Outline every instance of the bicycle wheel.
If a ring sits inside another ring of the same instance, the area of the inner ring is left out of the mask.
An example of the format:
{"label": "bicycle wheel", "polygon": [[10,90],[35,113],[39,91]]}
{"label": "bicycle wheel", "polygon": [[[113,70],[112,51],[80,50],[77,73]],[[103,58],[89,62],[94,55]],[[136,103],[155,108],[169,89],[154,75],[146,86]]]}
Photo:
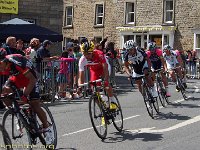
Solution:
{"label": "bicycle wheel", "polygon": [[118,107],[113,113],[112,111],[113,117],[112,121],[115,128],[120,132],[122,131],[123,127],[123,116],[121,106],[118,99],[116,95],[113,96],[115,97]]}
{"label": "bicycle wheel", "polygon": [[155,118],[153,116],[153,105],[151,97],[149,92],[147,88],[148,87],[143,87],[143,90],[142,90],[144,102],[148,113],[151,118]]}
{"label": "bicycle wheel", "polygon": [[92,95],[89,100],[89,113],[92,125],[94,130],[99,138],[104,139],[106,138],[107,132],[107,122],[104,110],[103,111],[103,107],[101,101],[100,103],[96,95]]}
{"label": "bicycle wheel", "polygon": [[[51,112],[47,106],[42,103],[41,102],[41,107],[46,114],[48,123],[50,126],[52,132],[53,130],[53,135],[54,139],[53,143],[50,145],[48,145],[45,144],[44,138],[45,140],[45,135],[43,134],[39,135],[39,139],[40,139],[42,145],[46,145],[47,146],[46,147],[48,148],[46,149],[55,149],[57,145],[57,132],[56,125],[54,121],[54,119]],[[42,124],[43,124],[38,117],[37,115],[36,117],[37,126],[39,129],[37,130],[42,130],[43,128]],[[38,143],[37,144],[38,146]]]}
{"label": "bicycle wheel", "polygon": [[152,96],[153,106],[155,110],[158,114],[160,113],[159,110],[159,106],[157,98],[153,98]]}
{"label": "bicycle wheel", "polygon": [[27,149],[32,150],[33,148],[32,146],[31,135],[28,130],[27,130],[19,119],[9,110],[7,110],[3,115],[2,124],[3,126],[6,130],[10,136],[10,137],[12,144],[12,148],[15,149]]}
{"label": "bicycle wheel", "polygon": [[132,87],[134,87],[134,79],[132,77],[130,80]]}
{"label": "bicycle wheel", "polygon": [[185,89],[184,85],[183,85],[181,80],[178,78],[178,85],[180,89],[182,95],[185,101],[186,100],[187,100],[186,92]]}
{"label": "bicycle wheel", "polygon": [[0,125],[0,137],[3,137],[1,138],[0,139],[0,143],[3,144],[3,143],[5,144],[0,146],[2,146],[2,148],[9,150],[13,150],[12,145],[12,143],[8,133],[2,125]]}
{"label": "bicycle wheel", "polygon": [[162,106],[165,107],[166,107],[166,102],[165,104],[166,99],[165,101],[166,96],[166,92],[162,83],[161,84],[159,79],[157,82],[156,80],[156,85],[158,93],[158,97]]}

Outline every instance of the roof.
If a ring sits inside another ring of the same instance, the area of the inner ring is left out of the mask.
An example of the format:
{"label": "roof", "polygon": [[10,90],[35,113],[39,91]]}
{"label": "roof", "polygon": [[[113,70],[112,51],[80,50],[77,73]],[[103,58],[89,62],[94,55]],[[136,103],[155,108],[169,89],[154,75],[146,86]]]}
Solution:
{"label": "roof", "polygon": [[33,24],[31,23],[18,18],[14,18],[14,19],[9,20],[2,23],[0,23],[1,24],[19,24],[17,25],[22,24]]}

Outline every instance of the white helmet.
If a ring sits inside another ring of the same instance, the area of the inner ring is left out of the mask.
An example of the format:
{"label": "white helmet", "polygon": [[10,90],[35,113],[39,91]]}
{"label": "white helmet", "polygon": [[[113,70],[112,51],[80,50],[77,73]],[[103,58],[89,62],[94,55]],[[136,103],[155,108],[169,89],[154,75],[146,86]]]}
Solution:
{"label": "white helmet", "polygon": [[137,46],[136,42],[133,41],[133,40],[129,40],[124,43],[124,48],[128,50],[134,48],[138,47]]}
{"label": "white helmet", "polygon": [[169,45],[164,45],[163,50],[163,51],[170,50],[170,51],[174,49]]}

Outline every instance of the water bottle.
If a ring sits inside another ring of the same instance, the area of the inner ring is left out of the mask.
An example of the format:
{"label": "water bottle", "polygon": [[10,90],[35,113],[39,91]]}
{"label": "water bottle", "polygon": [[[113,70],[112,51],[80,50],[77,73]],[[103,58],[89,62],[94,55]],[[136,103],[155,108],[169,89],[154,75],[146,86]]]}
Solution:
{"label": "water bottle", "polygon": [[108,99],[106,95],[102,92],[100,94],[103,104],[107,107],[108,105],[109,107],[108,103]]}

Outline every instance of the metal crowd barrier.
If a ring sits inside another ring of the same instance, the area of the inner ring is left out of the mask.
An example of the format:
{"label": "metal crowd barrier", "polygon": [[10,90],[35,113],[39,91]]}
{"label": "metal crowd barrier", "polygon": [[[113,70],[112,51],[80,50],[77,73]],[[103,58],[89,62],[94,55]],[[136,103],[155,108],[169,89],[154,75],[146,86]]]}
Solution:
{"label": "metal crowd barrier", "polygon": [[[58,61],[43,61],[39,64],[33,64],[36,68],[36,70],[38,78],[39,92],[42,100],[46,101],[53,102],[57,99],[61,99],[62,97],[66,97],[66,93],[67,93],[72,96],[76,89],[77,91],[78,77],[78,61],[76,60],[73,62],[69,62],[57,60]],[[111,59],[109,60],[111,67],[111,72],[110,81],[112,85],[116,85],[115,80],[115,60]],[[62,63],[67,63],[69,67],[65,70],[64,75],[59,74],[61,62]],[[2,91],[2,87],[7,79],[9,77],[7,76],[2,75],[0,76],[0,80],[1,86],[0,91]],[[90,73],[89,68],[85,68],[85,82],[88,82],[90,79]],[[84,95],[83,95],[85,98],[88,97],[88,90],[92,89],[91,88],[86,86],[83,90]]]}
{"label": "metal crowd barrier", "polygon": [[186,76],[189,78],[193,78],[200,79],[200,62],[198,61],[194,62],[187,62],[186,67]]}

